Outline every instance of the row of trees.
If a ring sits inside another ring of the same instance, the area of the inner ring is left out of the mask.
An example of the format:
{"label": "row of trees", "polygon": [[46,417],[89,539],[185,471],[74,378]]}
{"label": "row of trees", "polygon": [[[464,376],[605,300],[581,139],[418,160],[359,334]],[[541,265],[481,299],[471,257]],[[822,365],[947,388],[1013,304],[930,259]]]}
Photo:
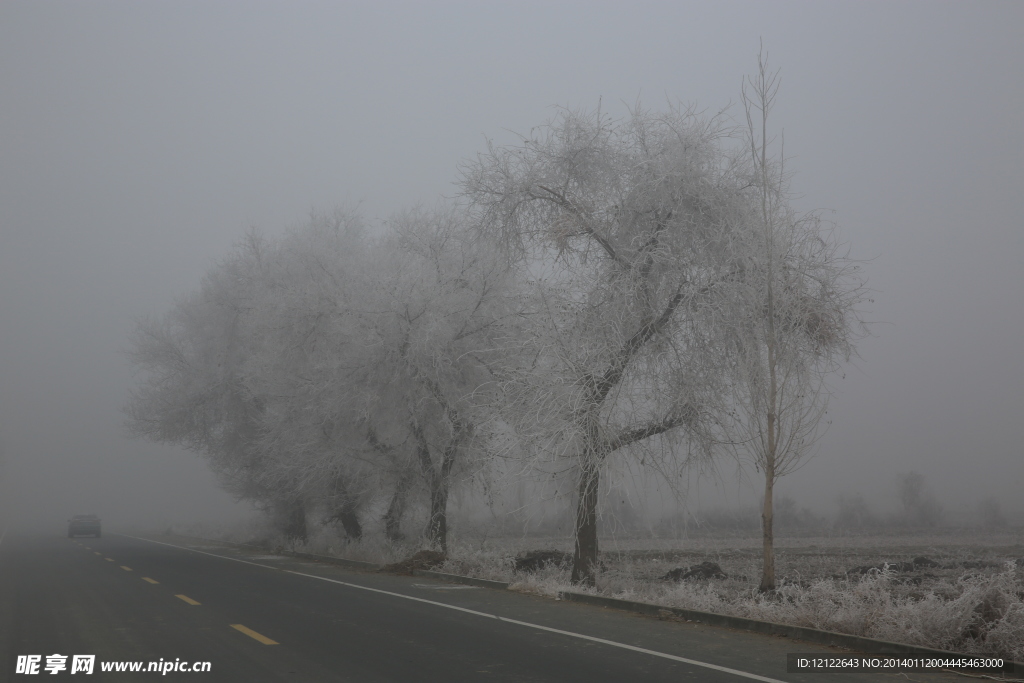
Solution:
{"label": "row of trees", "polygon": [[499,254],[471,234],[458,212],[411,213],[395,219],[383,237],[370,239],[359,216],[346,212],[313,216],[307,225],[274,242],[252,234],[208,273],[199,292],[180,301],[165,317],[140,321],[131,344],[133,361],[147,372],[128,405],[129,423],[133,431],[157,440],[179,443],[205,454],[224,485],[238,497],[258,502],[278,517],[289,536],[305,537],[306,513],[314,507],[340,523],[351,538],[363,535],[359,512],[378,502],[381,492],[387,492],[387,535],[397,539],[406,502],[418,482],[428,490],[430,502],[429,540],[443,548],[446,543],[446,508],[452,480],[477,466],[465,457],[483,406],[494,396],[491,366],[502,345],[498,339],[518,302]]}
{"label": "row of trees", "polygon": [[131,345],[134,362],[144,373],[127,409],[134,432],[202,452],[229,491],[267,507],[293,535],[302,536],[307,512],[317,510],[358,539],[367,514],[380,514],[386,535],[397,539],[408,500],[423,495],[430,504],[425,539],[444,551],[447,541],[447,503],[453,487],[477,480],[486,487],[528,472],[572,479],[575,520],[574,582],[594,584],[598,551],[598,496],[602,473],[613,459],[633,458],[643,468],[673,476],[680,466],[725,450],[748,457],[765,476],[765,570],[761,588],[772,589],[772,486],[806,454],[826,405],[825,376],[852,350],[861,284],[817,218],[793,211],[780,154],[772,156],[766,126],[778,82],[762,65],[744,90],[748,127],[744,146],[726,120],[677,107],[661,115],[638,109],[622,121],[598,111],[566,111],[511,146],[489,148],[462,168],[462,201],[436,209],[407,212],[372,231],[352,212],[313,216],[308,224],[272,241],[253,234],[208,273],[200,289],[162,317],[140,321]]}

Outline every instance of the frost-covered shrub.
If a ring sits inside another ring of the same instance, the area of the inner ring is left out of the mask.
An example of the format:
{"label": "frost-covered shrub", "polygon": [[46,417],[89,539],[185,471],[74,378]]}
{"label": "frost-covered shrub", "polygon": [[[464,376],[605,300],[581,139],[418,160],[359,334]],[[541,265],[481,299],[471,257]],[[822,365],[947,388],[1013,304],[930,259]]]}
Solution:
{"label": "frost-covered shrub", "polygon": [[782,586],[772,594],[760,594],[752,589],[730,592],[728,584],[682,584],[661,593],[656,601],[667,605],[807,627],[933,648],[970,653],[993,653],[1007,656],[1018,661],[1024,659],[1024,586],[1019,568],[1008,562],[1005,570],[993,576],[968,575],[951,585],[953,595],[932,591],[912,591],[897,581],[893,572],[883,571],[857,579],[821,579],[806,585],[795,583]]}

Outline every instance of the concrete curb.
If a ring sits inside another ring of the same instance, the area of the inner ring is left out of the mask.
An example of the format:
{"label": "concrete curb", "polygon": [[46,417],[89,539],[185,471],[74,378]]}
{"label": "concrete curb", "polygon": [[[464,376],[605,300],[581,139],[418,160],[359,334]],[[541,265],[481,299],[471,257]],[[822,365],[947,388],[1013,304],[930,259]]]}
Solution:
{"label": "concrete curb", "polygon": [[507,589],[510,584],[498,581],[483,579],[427,570],[413,569],[413,575],[428,578],[432,578],[453,583],[496,589],[503,590]]}
{"label": "concrete curb", "polygon": [[[971,657],[978,656],[897,643],[804,627],[794,626],[680,608],[668,607],[654,604],[566,591],[560,591],[558,597],[564,600],[661,617],[668,615],[714,626],[754,632],[844,648],[859,652],[891,654],[929,655],[947,657]],[[1024,671],[1024,664],[1012,662],[1015,671]]]}

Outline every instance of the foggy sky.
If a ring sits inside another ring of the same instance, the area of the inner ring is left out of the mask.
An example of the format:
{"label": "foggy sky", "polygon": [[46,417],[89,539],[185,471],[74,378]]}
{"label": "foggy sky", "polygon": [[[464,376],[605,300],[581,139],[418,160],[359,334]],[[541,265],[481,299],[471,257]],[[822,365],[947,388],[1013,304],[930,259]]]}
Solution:
{"label": "foggy sky", "polygon": [[856,258],[868,259],[873,335],[833,385],[832,424],[815,459],[778,486],[802,503],[832,513],[837,496],[858,492],[886,507],[893,503],[896,474],[919,469],[951,507],[996,494],[1009,512],[1024,515],[1024,458],[1020,436],[1024,407],[1024,236],[1021,199],[1024,188],[1024,4],[1018,3],[454,3],[227,3],[0,2],[0,445],[6,458],[6,498],[22,517],[62,520],[73,513],[95,511],[111,522],[161,523],[240,514],[194,454],[126,437],[122,411],[132,379],[124,350],[134,317],[166,311],[250,225],[275,235],[316,209],[359,204],[370,218],[455,193],[458,163],[484,148],[487,137],[501,143],[551,118],[554,105],[603,108],[621,115],[638,100],[656,110],[672,99],[698,103],[712,113],[738,101],[741,78],[754,70],[761,38],[783,82],[773,124],[782,129],[801,208],[824,208]]}

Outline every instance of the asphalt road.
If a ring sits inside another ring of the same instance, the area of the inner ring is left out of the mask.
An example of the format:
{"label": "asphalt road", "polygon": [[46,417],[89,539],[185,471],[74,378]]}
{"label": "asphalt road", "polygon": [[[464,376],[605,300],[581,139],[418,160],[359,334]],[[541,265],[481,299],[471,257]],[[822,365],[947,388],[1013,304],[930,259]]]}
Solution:
{"label": "asphalt road", "polygon": [[[107,533],[102,539],[23,535],[11,531],[0,542],[0,648],[5,662],[0,680],[35,680],[37,676],[16,673],[19,655],[42,655],[39,675],[47,680],[244,682],[319,681],[397,682],[534,681],[597,683],[607,681],[699,681],[741,683],[748,681],[849,681],[851,674],[786,674],[787,652],[841,653],[812,645],[726,629],[654,619],[508,591],[458,586],[428,579],[351,571],[335,566],[176,537],[138,538]],[[209,672],[102,672],[103,662],[210,662]],[[857,681],[954,680],[947,674],[859,674],[852,676]],[[94,674],[70,673],[72,654],[95,654]],[[52,676],[44,671],[46,655],[68,655],[67,669]]]}

